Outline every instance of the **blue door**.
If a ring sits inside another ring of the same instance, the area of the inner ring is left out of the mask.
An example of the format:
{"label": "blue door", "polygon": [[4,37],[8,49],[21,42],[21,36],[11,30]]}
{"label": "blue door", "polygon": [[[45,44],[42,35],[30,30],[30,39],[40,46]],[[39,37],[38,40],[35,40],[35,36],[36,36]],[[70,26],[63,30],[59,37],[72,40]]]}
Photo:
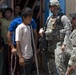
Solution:
{"label": "blue door", "polygon": [[[59,0],[60,6],[61,9],[64,14],[66,14],[66,0]],[[51,15],[52,14],[49,10],[49,15]]]}
{"label": "blue door", "polygon": [[66,14],[66,0],[59,0],[62,11],[62,12]]}
{"label": "blue door", "polygon": [[[49,10],[49,1],[51,0],[45,0],[45,21],[43,22],[46,22],[46,20],[49,15],[53,15],[52,14]],[[62,11],[62,12],[66,14],[66,0],[59,0]]]}
{"label": "blue door", "polygon": [[49,0],[45,0],[45,18],[44,22],[46,22],[47,18],[49,15]]}

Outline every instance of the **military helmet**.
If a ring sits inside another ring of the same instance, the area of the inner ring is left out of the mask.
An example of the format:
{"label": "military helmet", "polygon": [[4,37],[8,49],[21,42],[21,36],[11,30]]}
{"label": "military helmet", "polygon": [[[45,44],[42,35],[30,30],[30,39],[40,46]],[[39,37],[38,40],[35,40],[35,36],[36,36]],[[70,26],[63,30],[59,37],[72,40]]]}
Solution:
{"label": "military helmet", "polygon": [[58,0],[50,0],[49,5],[50,6],[56,6],[60,7],[60,4]]}
{"label": "military helmet", "polygon": [[76,12],[69,14],[71,16],[69,17],[76,18]]}

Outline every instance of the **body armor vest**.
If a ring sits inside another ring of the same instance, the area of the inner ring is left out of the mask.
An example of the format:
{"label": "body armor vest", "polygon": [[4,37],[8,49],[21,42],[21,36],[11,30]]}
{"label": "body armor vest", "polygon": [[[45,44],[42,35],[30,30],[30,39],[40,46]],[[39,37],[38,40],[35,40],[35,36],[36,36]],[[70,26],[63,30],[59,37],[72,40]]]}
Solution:
{"label": "body armor vest", "polygon": [[48,50],[47,48],[48,55],[49,57],[54,58],[54,51],[56,48],[56,44],[59,42],[63,42],[64,38],[64,37],[60,32],[61,29],[63,29],[63,25],[61,21],[61,17],[53,18],[51,17],[48,22],[47,25],[45,32],[45,36],[47,41],[48,41],[47,46],[48,44]]}
{"label": "body armor vest", "polygon": [[55,41],[58,40],[56,41],[63,40],[64,36],[63,38],[61,34],[60,35],[60,30],[63,29],[63,24],[62,24],[60,19],[62,19],[60,17],[54,18],[51,17],[48,22],[47,25],[45,33],[46,39],[46,40],[50,40],[51,42],[51,40]]}

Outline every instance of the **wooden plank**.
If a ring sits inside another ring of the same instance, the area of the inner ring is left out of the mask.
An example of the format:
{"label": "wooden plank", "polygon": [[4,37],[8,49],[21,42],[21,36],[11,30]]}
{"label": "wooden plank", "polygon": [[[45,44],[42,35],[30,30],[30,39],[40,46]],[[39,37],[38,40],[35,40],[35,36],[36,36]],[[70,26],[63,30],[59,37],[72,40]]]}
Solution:
{"label": "wooden plank", "polygon": [[33,5],[32,9],[33,11],[35,7],[38,0],[35,0],[34,5]]}
{"label": "wooden plank", "polygon": [[37,15],[37,20],[39,18],[40,14],[40,9]]}
{"label": "wooden plank", "polygon": [[21,1],[21,0],[19,0],[18,3],[19,5]]}
{"label": "wooden plank", "polygon": [[[11,7],[13,11],[14,9],[14,0],[11,0]],[[14,13],[12,13],[12,19],[14,17]]]}
{"label": "wooden plank", "polygon": [[40,29],[43,25],[43,0],[40,0]]}
{"label": "wooden plank", "polygon": [[2,5],[4,1],[5,0],[0,0],[0,5]]}
{"label": "wooden plank", "polygon": [[14,4],[16,7],[17,0],[14,0]]}
{"label": "wooden plank", "polygon": [[26,7],[29,1],[30,0],[28,0],[25,2],[24,9]]}

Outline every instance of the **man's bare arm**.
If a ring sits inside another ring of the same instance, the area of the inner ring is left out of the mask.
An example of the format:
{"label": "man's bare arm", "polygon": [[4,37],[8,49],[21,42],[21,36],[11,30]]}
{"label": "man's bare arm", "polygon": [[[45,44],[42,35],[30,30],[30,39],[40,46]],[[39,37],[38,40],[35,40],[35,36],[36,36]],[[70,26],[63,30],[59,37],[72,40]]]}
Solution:
{"label": "man's bare arm", "polygon": [[15,54],[16,53],[16,49],[13,44],[13,42],[11,38],[12,32],[8,31],[7,36],[10,47],[11,45],[12,53]]}
{"label": "man's bare arm", "polygon": [[14,48],[13,42],[11,38],[12,32],[8,31],[7,35],[8,41],[12,49]]}
{"label": "man's bare arm", "polygon": [[25,63],[24,59],[22,55],[20,43],[21,42],[17,41],[16,44],[18,57],[19,57],[19,64],[23,66],[25,65]]}
{"label": "man's bare arm", "polygon": [[17,51],[17,53],[19,57],[23,57],[21,52],[21,48],[20,43],[18,40],[16,43]]}

